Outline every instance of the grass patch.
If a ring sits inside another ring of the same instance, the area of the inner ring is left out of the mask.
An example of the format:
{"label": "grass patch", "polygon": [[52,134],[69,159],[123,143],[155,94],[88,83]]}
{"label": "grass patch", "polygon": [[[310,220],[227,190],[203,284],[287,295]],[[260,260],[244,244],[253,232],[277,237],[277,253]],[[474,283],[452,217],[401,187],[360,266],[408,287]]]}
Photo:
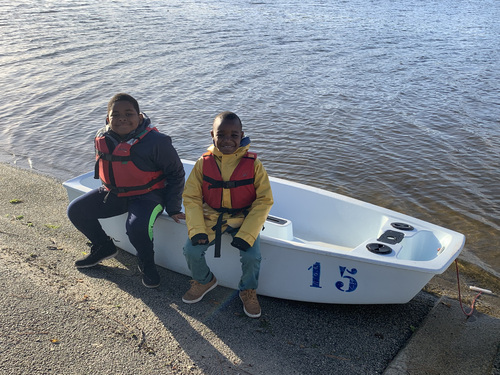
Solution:
{"label": "grass patch", "polygon": [[58,229],[60,226],[59,225],[45,224],[45,228],[46,227],[50,229]]}

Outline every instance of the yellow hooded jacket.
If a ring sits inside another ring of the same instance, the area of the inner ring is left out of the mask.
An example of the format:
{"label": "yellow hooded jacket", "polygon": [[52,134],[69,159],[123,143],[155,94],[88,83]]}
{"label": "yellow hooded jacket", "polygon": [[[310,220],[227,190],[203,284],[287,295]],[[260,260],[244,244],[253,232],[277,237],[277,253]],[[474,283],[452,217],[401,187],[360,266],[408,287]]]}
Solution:
{"label": "yellow hooded jacket", "polygon": [[[232,215],[225,213],[223,219],[227,221],[222,228],[223,233],[228,226],[239,229],[236,235],[252,246],[260,232],[268,215],[273,203],[272,191],[267,173],[260,160],[256,159],[254,163],[255,179],[254,184],[256,192],[256,198],[249,209],[246,217],[242,214]],[[189,238],[202,233],[207,234],[210,242],[215,239],[215,232],[211,229],[216,223],[220,213],[203,202],[202,190],[203,176],[203,158],[201,157],[195,164],[186,182],[183,197]],[[224,181],[229,181],[234,170],[251,145],[242,146],[232,154],[224,155],[212,144],[208,149],[214,156]],[[230,189],[223,189],[222,207],[231,208]]]}

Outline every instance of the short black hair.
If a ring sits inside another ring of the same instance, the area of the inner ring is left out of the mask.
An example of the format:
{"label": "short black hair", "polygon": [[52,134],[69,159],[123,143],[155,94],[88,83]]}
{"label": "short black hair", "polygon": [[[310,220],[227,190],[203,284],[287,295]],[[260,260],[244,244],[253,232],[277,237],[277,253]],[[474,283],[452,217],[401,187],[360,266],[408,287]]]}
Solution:
{"label": "short black hair", "polygon": [[219,118],[221,123],[226,120],[238,120],[239,123],[242,128],[242,123],[240,119],[235,113],[229,111],[225,111],[220,113],[215,117],[214,122]]}
{"label": "short black hair", "polygon": [[111,108],[115,102],[122,101],[126,101],[131,103],[134,107],[138,114],[139,113],[140,113],[139,105],[136,99],[131,96],[131,95],[124,93],[119,93],[115,95],[114,95],[108,103],[107,110],[108,114],[110,112]]}

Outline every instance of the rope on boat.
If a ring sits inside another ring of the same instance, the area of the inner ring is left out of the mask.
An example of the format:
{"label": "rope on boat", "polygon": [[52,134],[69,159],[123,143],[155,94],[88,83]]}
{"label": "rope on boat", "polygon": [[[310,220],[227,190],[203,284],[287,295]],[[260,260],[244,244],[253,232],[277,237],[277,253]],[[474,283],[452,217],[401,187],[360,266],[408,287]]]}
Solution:
{"label": "rope on boat", "polygon": [[[483,292],[482,289],[475,297],[471,305],[471,311],[467,313],[464,309],[463,305],[462,304],[461,292],[459,275],[458,262],[456,258],[455,261],[456,271],[457,277],[458,293],[459,297],[459,301],[462,312],[467,316],[467,318],[471,316],[473,314],[474,310],[475,303],[478,298]],[[476,288],[479,289],[481,288]]]}

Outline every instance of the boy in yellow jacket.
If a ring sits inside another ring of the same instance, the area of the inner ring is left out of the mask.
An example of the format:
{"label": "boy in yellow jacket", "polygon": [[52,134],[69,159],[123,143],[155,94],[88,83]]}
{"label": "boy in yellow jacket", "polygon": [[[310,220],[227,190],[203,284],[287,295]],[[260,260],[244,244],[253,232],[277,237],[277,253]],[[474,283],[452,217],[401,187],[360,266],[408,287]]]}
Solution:
{"label": "boy in yellow jacket", "polygon": [[229,233],[233,238],[231,245],[240,251],[242,267],[242,276],[238,286],[245,313],[250,317],[257,318],[262,314],[256,293],[261,262],[260,245],[260,233],[273,203],[272,191],[267,173],[256,154],[249,152],[250,140],[244,134],[241,121],[237,115],[231,112],[222,112],[214,119],[212,131],[213,144],[208,150],[196,163],[187,181],[183,195],[189,237],[184,247],[184,253],[189,268],[192,274],[191,287],[181,299],[186,303],[195,303],[201,300],[205,294],[217,286],[217,280],[210,270],[205,259],[205,253],[209,246],[215,244],[215,257],[220,256],[220,238],[223,233]]}

